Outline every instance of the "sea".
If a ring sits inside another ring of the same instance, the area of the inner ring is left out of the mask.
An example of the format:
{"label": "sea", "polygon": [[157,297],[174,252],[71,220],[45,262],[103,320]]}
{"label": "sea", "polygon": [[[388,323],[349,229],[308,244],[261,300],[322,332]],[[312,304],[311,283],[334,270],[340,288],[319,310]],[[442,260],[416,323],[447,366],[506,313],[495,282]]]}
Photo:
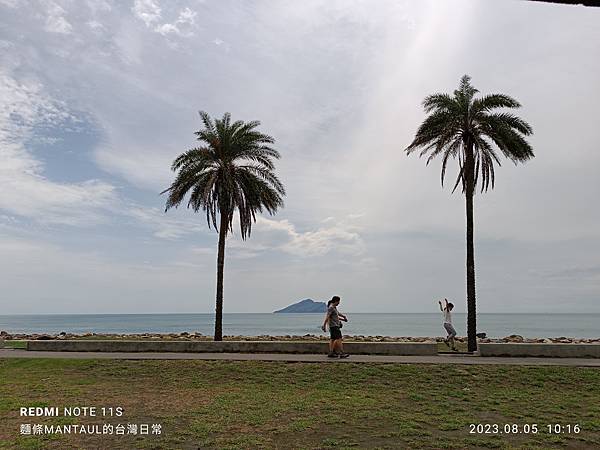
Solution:
{"label": "sea", "polygon": [[[98,314],[0,315],[0,329],[9,333],[43,333],[54,334],[62,332],[77,333],[166,333],[195,332],[212,336],[214,328],[214,314]],[[514,334],[532,338],[559,337],[600,338],[600,314],[500,314],[480,313],[478,317],[477,332],[485,332],[488,337],[504,337]],[[445,335],[441,314],[421,313],[345,313],[349,320],[343,327],[343,333],[348,335],[433,337]],[[223,319],[223,335],[250,336],[270,335],[274,336],[320,334],[324,314],[225,313]],[[459,336],[466,336],[466,314],[454,313],[453,322]]]}

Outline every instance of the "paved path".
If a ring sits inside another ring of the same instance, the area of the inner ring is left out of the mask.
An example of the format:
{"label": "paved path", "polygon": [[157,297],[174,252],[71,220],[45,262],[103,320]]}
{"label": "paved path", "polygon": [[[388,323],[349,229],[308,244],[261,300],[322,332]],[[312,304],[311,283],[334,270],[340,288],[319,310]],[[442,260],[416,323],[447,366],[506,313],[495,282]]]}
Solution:
{"label": "paved path", "polygon": [[344,363],[358,362],[365,363],[437,364],[496,365],[545,366],[567,366],[600,367],[600,359],[568,358],[500,357],[483,357],[467,355],[407,356],[357,355],[353,355],[346,359],[329,359],[325,355],[303,354],[212,353],[169,353],[81,352],[74,352],[32,351],[12,349],[0,349],[0,358],[61,358],[84,359],[128,359],[140,360],[147,359],[170,360],[217,360],[240,361],[274,361],[297,362]]}

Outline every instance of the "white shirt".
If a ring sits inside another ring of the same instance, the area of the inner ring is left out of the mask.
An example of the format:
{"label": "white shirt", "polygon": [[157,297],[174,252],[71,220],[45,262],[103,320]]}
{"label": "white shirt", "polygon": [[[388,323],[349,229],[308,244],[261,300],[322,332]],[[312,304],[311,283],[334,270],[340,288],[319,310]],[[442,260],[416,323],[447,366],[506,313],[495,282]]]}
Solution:
{"label": "white shirt", "polygon": [[449,310],[445,309],[443,311],[444,323],[452,324],[451,317],[451,313]]}

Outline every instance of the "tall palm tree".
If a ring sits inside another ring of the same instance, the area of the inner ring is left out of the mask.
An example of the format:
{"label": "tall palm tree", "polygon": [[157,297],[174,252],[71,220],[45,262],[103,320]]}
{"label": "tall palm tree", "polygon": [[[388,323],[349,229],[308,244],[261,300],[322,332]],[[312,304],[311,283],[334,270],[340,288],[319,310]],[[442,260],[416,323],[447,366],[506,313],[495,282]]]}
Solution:
{"label": "tall palm tree", "polygon": [[443,187],[448,159],[458,159],[459,171],[453,191],[461,184],[466,200],[466,240],[467,304],[468,314],[467,319],[468,351],[475,351],[477,347],[476,338],[476,309],[473,231],[473,197],[480,177],[481,180],[481,192],[487,191],[489,186],[494,187],[494,164],[502,165],[494,148],[497,147],[504,156],[516,164],[534,157],[533,149],[524,137],[532,134],[532,127],[518,116],[505,112],[494,112],[499,108],[520,108],[520,103],[505,94],[494,94],[475,97],[478,90],[471,85],[469,76],[465,75],[461,79],[459,89],[454,91],[453,96],[439,93],[428,96],[423,102],[424,111],[429,114],[418,129],[413,142],[404,150],[409,154],[421,148],[420,156],[428,154],[427,165],[440,154],[442,158],[441,182]]}
{"label": "tall palm tree", "polygon": [[271,147],[274,142],[273,138],[256,130],[261,123],[257,121],[245,122],[241,121],[231,122],[230,113],[225,113],[222,119],[213,120],[207,113],[202,111],[199,115],[205,128],[195,133],[202,146],[190,149],[176,158],[171,167],[177,174],[171,186],[160,194],[168,193],[165,211],[178,206],[190,192],[187,206],[197,212],[201,209],[205,211],[209,228],[213,226],[219,233],[217,263],[216,310],[214,341],[222,341],[223,282],[226,236],[233,231],[232,224],[235,211],[238,211],[242,239],[249,237],[252,225],[256,220],[256,213],[265,210],[272,215],[283,205],[284,187],[275,174],[273,160],[281,158],[279,152]]}

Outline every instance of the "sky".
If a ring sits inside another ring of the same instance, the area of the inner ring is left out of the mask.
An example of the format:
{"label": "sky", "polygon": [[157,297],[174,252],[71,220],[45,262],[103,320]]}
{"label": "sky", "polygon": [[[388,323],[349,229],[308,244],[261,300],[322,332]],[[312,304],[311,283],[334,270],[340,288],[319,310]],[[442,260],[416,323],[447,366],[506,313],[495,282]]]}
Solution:
{"label": "sky", "polygon": [[[97,0],[0,0],[0,314],[214,312],[217,232],[207,227],[205,216],[182,207],[164,213],[165,196],[158,195],[175,178],[169,167],[175,156],[196,145],[194,132],[201,128],[198,111],[203,110],[216,117],[230,111],[234,120],[261,120],[260,130],[273,136],[282,156],[275,168],[287,191],[284,208],[273,216],[259,216],[248,241],[241,241],[238,229],[226,242],[224,312],[269,312],[305,298],[324,300],[340,294],[346,312],[436,312],[438,299],[448,297],[460,312],[465,312],[465,197],[440,184],[440,160],[430,163],[404,152],[425,116],[421,101],[434,92],[452,92],[466,73],[481,93],[506,93],[523,104],[517,113],[532,125],[535,159],[517,166],[506,160],[496,171],[496,189],[475,197],[475,247],[478,312],[600,312],[600,163],[598,106],[600,99],[600,9],[520,1],[361,1]],[[449,180],[457,174],[454,161]]]}

